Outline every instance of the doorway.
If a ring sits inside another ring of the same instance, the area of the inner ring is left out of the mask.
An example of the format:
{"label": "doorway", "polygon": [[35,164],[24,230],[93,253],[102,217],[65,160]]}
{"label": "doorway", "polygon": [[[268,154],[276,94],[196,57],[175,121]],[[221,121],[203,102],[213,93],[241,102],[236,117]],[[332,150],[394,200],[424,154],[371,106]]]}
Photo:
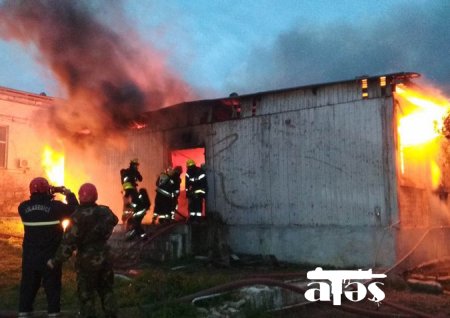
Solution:
{"label": "doorway", "polygon": [[[187,218],[188,216],[188,204],[185,193],[185,180],[186,164],[186,160],[190,159],[194,160],[197,166],[200,166],[205,163],[205,147],[198,147],[200,148],[179,149],[171,151],[171,167],[180,166],[183,168],[183,172],[181,176],[180,195],[178,201],[178,212]],[[180,216],[175,216],[176,220]],[[202,210],[205,211],[205,209]]]}

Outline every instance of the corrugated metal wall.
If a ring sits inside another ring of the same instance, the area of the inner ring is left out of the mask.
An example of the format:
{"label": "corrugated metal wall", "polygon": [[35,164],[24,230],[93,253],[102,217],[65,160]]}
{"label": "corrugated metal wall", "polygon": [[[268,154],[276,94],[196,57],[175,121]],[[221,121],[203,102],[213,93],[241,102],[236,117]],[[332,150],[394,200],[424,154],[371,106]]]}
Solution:
{"label": "corrugated metal wall", "polygon": [[282,260],[311,263],[330,264],[335,266],[391,264],[395,261],[395,248],[394,235],[387,225],[397,222],[398,217],[396,191],[392,97],[381,94],[378,86],[369,91],[370,99],[362,99],[359,83],[355,82],[270,94],[262,94],[256,99],[243,100],[241,106],[241,119],[212,124],[211,148],[207,150],[207,164],[211,173],[209,181],[213,188],[209,196],[209,208],[220,212],[230,227],[230,243],[233,250],[244,253],[261,254],[272,254]]}
{"label": "corrugated metal wall", "polygon": [[[213,114],[204,103],[183,114],[191,119],[180,119],[179,127],[169,124],[164,118],[171,110],[152,115],[152,120],[156,123],[134,136],[132,151],[143,160],[143,175],[155,176],[168,162],[170,150],[201,146],[205,147],[209,189],[208,198],[208,209],[220,213],[229,226],[229,240],[231,248],[236,252],[256,254],[273,254],[281,260],[312,263],[331,264],[335,266],[392,264],[395,260],[395,241],[391,231],[386,230],[388,225],[396,222],[398,218],[396,192],[392,97],[381,92],[379,86],[369,87],[369,99],[362,99],[360,84],[356,81],[272,93],[268,92],[240,98],[240,117],[232,120],[204,123],[196,118],[209,118],[200,114]],[[153,190],[153,179],[143,185]]]}
{"label": "corrugated metal wall", "polygon": [[320,89],[315,99],[302,91],[278,95],[263,96],[260,103],[262,115],[214,124],[213,147],[209,152],[213,158],[214,184],[216,191],[214,199],[214,208],[221,212],[229,224],[306,225],[369,225],[386,224],[388,215],[385,198],[385,180],[388,176],[384,168],[383,107],[390,107],[388,98],[361,100],[353,89],[339,86],[331,88],[332,94],[328,95],[326,89]]}

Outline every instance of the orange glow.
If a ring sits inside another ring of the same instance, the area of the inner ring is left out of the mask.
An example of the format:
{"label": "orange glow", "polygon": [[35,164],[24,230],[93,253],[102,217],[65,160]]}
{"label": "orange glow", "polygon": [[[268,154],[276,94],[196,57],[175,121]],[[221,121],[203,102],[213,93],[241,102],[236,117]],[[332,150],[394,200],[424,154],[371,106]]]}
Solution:
{"label": "orange glow", "polygon": [[426,143],[440,136],[440,132],[443,127],[443,121],[445,116],[449,109],[448,101],[433,100],[432,96],[427,96],[417,91],[398,85],[396,91],[397,94],[405,99],[411,105],[405,110],[402,104],[402,110],[407,112],[404,117],[400,117],[398,129],[401,140],[401,145],[405,147],[418,145]]}
{"label": "orange glow", "polygon": [[48,180],[51,185],[59,186],[64,185],[64,154],[60,152],[54,151],[48,144],[44,148],[42,159],[42,165],[45,171]]}
{"label": "orange glow", "polygon": [[441,171],[438,164],[434,161],[435,160],[431,161],[431,168],[430,166],[431,174],[431,180],[433,189],[439,188],[441,176]]}
{"label": "orange glow", "polygon": [[[61,152],[54,149],[47,144],[44,148],[42,155],[42,160],[41,164],[44,170],[50,185],[55,186],[64,186],[76,193],[82,183],[87,182],[92,179],[90,177],[86,172],[82,161],[75,165],[76,159],[71,161],[75,163],[70,168],[70,170],[66,170],[66,166],[65,153],[61,151]],[[58,200],[65,201],[64,195],[56,194]]]}
{"label": "orange glow", "polygon": [[[450,109],[450,104],[447,99],[434,93],[421,89],[416,89],[400,84],[397,85],[395,94],[399,103],[398,122],[399,150],[400,149],[399,157],[401,174],[407,174],[405,167],[407,162],[414,165],[428,165],[431,185],[433,188],[437,188],[441,181],[441,170],[437,160],[444,124],[444,120]],[[417,173],[417,171],[409,173]]]}
{"label": "orange glow", "polygon": [[189,149],[183,149],[175,150],[171,151],[171,161],[173,167],[177,166],[181,166],[183,168],[183,172],[181,176],[180,195],[178,203],[178,209],[180,213],[187,217],[188,215],[188,209],[186,197],[185,192],[185,184],[186,162],[187,159],[193,159],[198,167],[205,163],[205,148],[191,148]]}
{"label": "orange glow", "polygon": [[65,232],[70,223],[70,220],[68,219],[64,219],[61,224],[63,228],[64,232]]}

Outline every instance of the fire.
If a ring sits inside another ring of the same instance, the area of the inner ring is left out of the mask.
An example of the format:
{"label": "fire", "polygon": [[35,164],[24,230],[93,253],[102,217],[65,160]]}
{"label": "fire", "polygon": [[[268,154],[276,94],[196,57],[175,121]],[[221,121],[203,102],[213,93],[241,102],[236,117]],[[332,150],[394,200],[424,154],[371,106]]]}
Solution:
{"label": "fire", "polygon": [[66,230],[70,223],[70,220],[68,219],[64,219],[61,223],[62,226],[64,231],[66,231]]}
{"label": "fire", "polygon": [[400,84],[396,88],[396,97],[400,104],[399,118],[398,123],[398,129],[400,156],[400,165],[401,173],[405,175],[405,166],[406,156],[410,161],[423,162],[429,162],[429,167],[430,181],[433,188],[437,188],[440,184],[441,172],[438,162],[436,160],[439,147],[442,137],[442,133],[444,126],[444,120],[450,109],[450,103],[446,98],[426,91],[405,86]]}
{"label": "fire", "polygon": [[64,185],[64,153],[58,152],[54,150],[47,144],[44,148],[42,159],[42,165],[44,169],[50,184],[58,186]]}
{"label": "fire", "polygon": [[400,118],[398,129],[400,137],[400,142],[403,147],[413,146],[426,143],[440,136],[440,131],[442,131],[444,118],[449,109],[448,101],[442,101],[437,99],[433,100],[431,96],[427,96],[422,93],[400,85],[396,89],[396,93],[410,103],[405,110],[402,104],[402,110],[407,113],[405,116]]}
{"label": "fire", "polygon": [[[67,170],[65,154],[63,151],[58,151],[47,144],[44,148],[42,154],[42,159],[41,164],[44,170],[47,179],[52,186],[64,186],[75,193],[82,183],[86,182],[91,179],[89,175],[86,171],[84,165],[80,161],[77,165],[73,165]],[[57,194],[57,198],[65,202],[65,198],[61,195]],[[71,161],[76,162],[76,159]]]}

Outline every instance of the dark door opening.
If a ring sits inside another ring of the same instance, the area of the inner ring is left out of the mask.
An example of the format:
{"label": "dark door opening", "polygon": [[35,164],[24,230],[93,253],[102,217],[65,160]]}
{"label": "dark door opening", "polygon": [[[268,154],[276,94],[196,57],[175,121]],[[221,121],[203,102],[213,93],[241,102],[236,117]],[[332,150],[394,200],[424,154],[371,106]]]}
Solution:
{"label": "dark door opening", "polygon": [[[205,148],[201,147],[199,148],[180,149],[171,151],[171,163],[172,167],[179,166],[183,167],[183,172],[181,178],[180,195],[178,201],[178,210],[183,216],[188,217],[188,207],[185,190],[185,180],[186,164],[186,160],[190,159],[194,160],[197,166],[200,166],[205,163]],[[177,216],[174,218],[179,219]]]}

